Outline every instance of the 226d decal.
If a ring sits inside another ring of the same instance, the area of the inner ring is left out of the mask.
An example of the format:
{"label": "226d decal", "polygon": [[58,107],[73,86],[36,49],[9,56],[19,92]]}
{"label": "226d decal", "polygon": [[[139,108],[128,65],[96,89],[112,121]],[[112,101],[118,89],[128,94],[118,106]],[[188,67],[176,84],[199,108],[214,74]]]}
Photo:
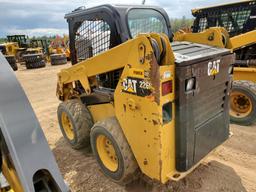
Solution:
{"label": "226d decal", "polygon": [[133,94],[139,96],[143,97],[148,96],[151,94],[151,88],[152,86],[150,82],[146,81],[143,79],[128,77],[124,79],[123,80],[122,85],[123,89],[121,89],[125,92]]}

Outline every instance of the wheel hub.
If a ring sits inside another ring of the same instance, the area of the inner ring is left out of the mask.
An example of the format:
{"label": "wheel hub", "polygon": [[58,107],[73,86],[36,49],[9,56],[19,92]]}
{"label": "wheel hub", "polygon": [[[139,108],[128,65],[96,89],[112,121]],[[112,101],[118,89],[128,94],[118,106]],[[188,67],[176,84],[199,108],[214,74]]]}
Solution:
{"label": "wheel hub", "polygon": [[249,115],[252,111],[252,104],[251,100],[248,96],[243,93],[236,91],[234,92],[232,92],[230,96],[231,105],[230,106],[230,114],[238,118],[243,118]]}
{"label": "wheel hub", "polygon": [[69,118],[65,112],[62,112],[61,118],[62,120],[62,125],[64,129],[66,135],[69,140],[73,140],[74,139],[74,135],[73,128],[72,124]]}
{"label": "wheel hub", "polygon": [[106,168],[113,172],[117,170],[118,168],[118,159],[116,155],[116,153],[111,141],[104,135],[99,135],[97,138],[96,142],[96,146],[97,148],[98,154],[102,162]]}

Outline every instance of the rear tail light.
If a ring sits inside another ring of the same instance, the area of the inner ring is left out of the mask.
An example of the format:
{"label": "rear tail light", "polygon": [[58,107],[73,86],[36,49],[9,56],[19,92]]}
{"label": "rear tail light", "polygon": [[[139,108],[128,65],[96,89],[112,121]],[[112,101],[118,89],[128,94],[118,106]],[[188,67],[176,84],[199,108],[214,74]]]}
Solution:
{"label": "rear tail light", "polygon": [[173,92],[172,91],[173,86],[172,85],[172,81],[171,80],[169,81],[163,82],[162,85],[162,96],[166,95]]}

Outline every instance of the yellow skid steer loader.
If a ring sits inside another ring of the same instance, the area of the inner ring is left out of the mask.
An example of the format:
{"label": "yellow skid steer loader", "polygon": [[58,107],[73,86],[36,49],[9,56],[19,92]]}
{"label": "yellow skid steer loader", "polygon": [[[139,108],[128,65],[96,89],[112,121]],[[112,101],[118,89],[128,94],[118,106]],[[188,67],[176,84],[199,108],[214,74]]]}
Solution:
{"label": "yellow skid steer loader", "polygon": [[66,15],[69,26],[71,58],[73,66],[63,70],[58,74],[57,95],[62,102],[58,108],[58,117],[60,128],[65,138],[74,149],[80,149],[90,144],[96,159],[103,173],[118,183],[126,184],[133,180],[137,173],[141,172],[153,179],[165,183],[169,180],[179,180],[190,172],[214,149],[229,138],[229,96],[232,64],[234,63],[234,56],[230,50],[189,42],[172,42],[172,34],[168,16],[162,8],[147,6],[103,5],[94,8],[78,10]]}

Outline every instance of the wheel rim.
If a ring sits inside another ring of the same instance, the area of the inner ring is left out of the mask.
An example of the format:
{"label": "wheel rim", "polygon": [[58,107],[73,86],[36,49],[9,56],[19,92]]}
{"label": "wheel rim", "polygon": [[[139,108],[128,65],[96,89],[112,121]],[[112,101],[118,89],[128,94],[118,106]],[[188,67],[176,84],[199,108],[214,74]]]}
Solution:
{"label": "wheel rim", "polygon": [[252,111],[252,102],[250,98],[245,94],[237,91],[232,91],[230,97],[230,115],[235,117],[238,118],[243,118],[249,115]]}
{"label": "wheel rim", "polygon": [[74,135],[73,128],[72,124],[69,118],[65,112],[62,112],[61,118],[62,120],[62,125],[66,135],[69,140],[73,140],[74,139]]}
{"label": "wheel rim", "polygon": [[96,146],[98,154],[102,162],[106,168],[113,172],[115,172],[118,168],[118,159],[116,155],[116,153],[111,141],[104,135],[99,135],[97,138],[96,142]]}

